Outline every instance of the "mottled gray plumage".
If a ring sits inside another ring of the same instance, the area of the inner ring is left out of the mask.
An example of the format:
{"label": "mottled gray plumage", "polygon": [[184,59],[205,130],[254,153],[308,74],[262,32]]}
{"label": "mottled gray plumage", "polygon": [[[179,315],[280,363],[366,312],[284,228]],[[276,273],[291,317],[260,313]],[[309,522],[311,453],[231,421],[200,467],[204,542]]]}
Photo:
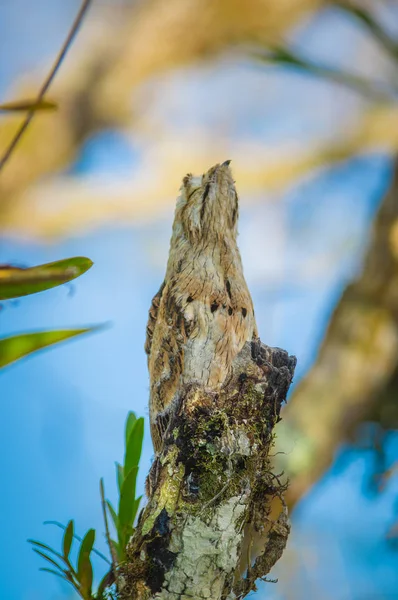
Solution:
{"label": "mottled gray plumage", "polygon": [[233,360],[247,341],[258,336],[251,297],[244,278],[241,259],[237,244],[238,198],[228,161],[221,165],[217,164],[201,177],[194,177],[190,174],[184,177],[177,202],[165,279],[158,292],[153,299],[149,314],[145,348],[147,353],[150,379],[150,418],[152,439],[156,453],[161,450],[163,437],[178,401],[178,391],[181,384],[196,383],[207,389],[216,391],[224,382]]}

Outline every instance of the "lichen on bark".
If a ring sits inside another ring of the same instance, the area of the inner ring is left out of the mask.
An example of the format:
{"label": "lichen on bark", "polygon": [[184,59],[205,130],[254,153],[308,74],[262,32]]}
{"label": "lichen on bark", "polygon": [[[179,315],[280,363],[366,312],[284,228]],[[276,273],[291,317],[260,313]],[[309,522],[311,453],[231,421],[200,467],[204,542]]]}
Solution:
{"label": "lichen on bark", "polygon": [[[135,533],[128,545],[126,561],[119,569],[120,600],[178,600],[193,599],[230,600],[244,597],[255,588],[256,579],[266,576],[283,551],[290,531],[283,496],[284,486],[272,470],[269,456],[273,443],[273,428],[280,418],[280,410],[293,376],[296,360],[281,349],[264,346],[259,341],[246,344],[233,363],[229,376],[219,393],[210,392],[193,385],[183,390],[180,407],[161,454],[154,462],[148,479],[149,499],[140,516]],[[262,552],[257,556],[252,555],[254,537],[262,538]]]}

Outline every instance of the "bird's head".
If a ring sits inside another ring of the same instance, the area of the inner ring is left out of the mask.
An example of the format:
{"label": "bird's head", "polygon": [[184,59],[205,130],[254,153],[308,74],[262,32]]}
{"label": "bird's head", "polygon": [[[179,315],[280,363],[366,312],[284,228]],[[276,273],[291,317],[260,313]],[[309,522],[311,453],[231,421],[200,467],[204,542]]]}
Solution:
{"label": "bird's head", "polygon": [[216,164],[201,176],[186,175],[183,180],[177,204],[175,218],[175,227],[182,227],[185,235],[192,241],[196,241],[231,236],[236,237],[237,233],[238,207],[238,198],[235,185],[229,165],[230,161],[228,160],[221,164]]}

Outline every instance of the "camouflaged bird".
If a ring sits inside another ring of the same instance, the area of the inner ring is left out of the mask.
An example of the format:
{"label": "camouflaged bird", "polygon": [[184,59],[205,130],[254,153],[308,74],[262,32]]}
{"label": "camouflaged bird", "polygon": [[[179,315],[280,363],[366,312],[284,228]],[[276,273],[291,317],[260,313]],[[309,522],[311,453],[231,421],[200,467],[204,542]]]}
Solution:
{"label": "camouflaged bird", "polygon": [[222,386],[232,362],[245,343],[257,337],[257,331],[252,300],[243,273],[241,259],[237,244],[238,198],[229,165],[230,160],[211,168],[203,176],[195,177],[190,173],[184,177],[177,202],[165,279],[153,300],[149,313],[145,349],[147,353],[150,379],[150,397],[149,404],[151,431],[155,452],[161,452],[164,437],[178,405],[180,388],[185,385],[195,383],[208,390],[216,391]]}

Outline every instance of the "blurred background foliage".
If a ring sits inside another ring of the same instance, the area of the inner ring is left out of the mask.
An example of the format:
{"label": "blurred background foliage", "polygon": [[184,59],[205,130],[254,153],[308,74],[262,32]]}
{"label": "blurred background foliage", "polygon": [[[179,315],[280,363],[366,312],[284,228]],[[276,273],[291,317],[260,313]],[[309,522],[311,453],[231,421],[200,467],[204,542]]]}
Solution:
{"label": "blurred background foliage", "polygon": [[[292,480],[288,497],[294,525],[290,543],[275,572],[280,584],[260,586],[258,598],[358,600],[398,598],[398,555],[395,548],[398,514],[398,187],[398,3],[394,0],[321,1],[304,0],[94,0],[81,31],[50,90],[49,100],[59,108],[37,113],[20,144],[0,174],[0,263],[28,267],[71,256],[89,256],[96,266],[73,284],[73,296],[60,286],[51,292],[3,302],[0,318],[1,337],[38,327],[69,328],[79,323],[113,322],[113,328],[12,366],[1,373],[2,423],[1,511],[3,592],[7,600],[59,600],[71,593],[63,581],[48,581],[35,571],[39,562],[29,551],[25,537],[42,538],[41,521],[52,519],[65,523],[74,515],[77,530],[102,529],[97,479],[113,480],[110,457],[122,454],[121,427],[128,409],[147,415],[148,386],[143,346],[148,305],[164,274],[175,198],[185,172],[201,173],[213,163],[230,158],[241,199],[240,243],[246,275],[253,297],[262,341],[285,348],[299,358],[296,384],[280,424],[275,458]],[[0,104],[35,97],[79,7],[79,1],[0,2]],[[4,110],[0,116],[0,152],[5,151],[24,115]],[[146,434],[137,488],[140,494],[153,449]],[[95,578],[98,583],[102,570],[94,563]],[[118,495],[115,481],[108,496]],[[106,540],[96,538],[100,550]]]}

